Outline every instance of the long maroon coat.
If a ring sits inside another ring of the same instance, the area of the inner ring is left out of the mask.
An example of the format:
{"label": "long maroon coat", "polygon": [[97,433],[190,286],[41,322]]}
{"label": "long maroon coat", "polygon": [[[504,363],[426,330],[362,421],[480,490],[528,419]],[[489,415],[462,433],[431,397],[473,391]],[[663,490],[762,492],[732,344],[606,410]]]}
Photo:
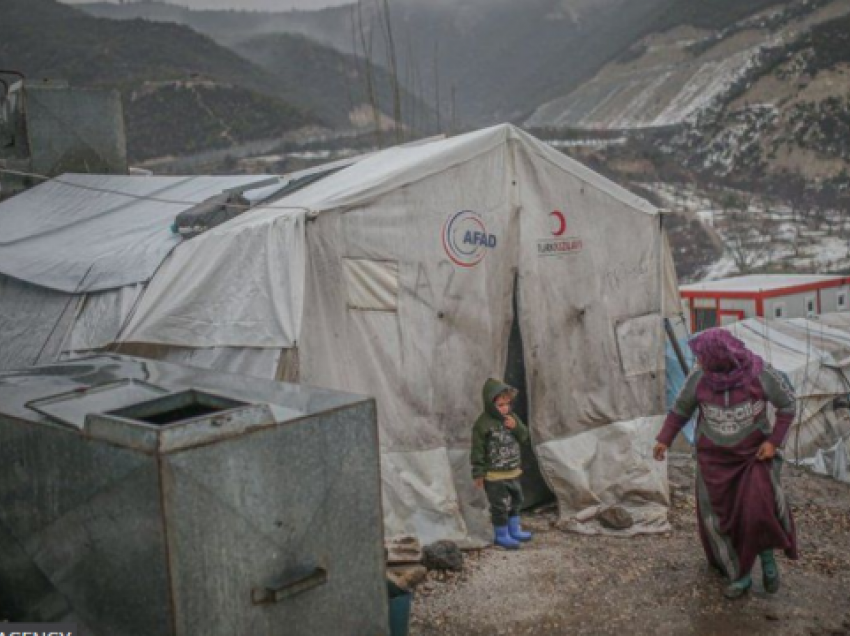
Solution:
{"label": "long maroon coat", "polygon": [[[756,460],[756,453],[764,441],[769,440],[778,448],[783,444],[795,414],[795,400],[793,390],[786,376],[766,364],[762,371],[742,386],[720,391],[712,389],[700,369],[695,369],[686,382],[657,439],[669,447],[676,436],[695,411],[699,410],[696,433],[697,474],[696,479],[697,508],[701,540],[708,560],[734,581],[749,573],[760,551],[781,548],[789,558],[797,559],[796,533],[790,510],[780,483],[781,457],[765,461]],[[775,423],[770,425],[767,403],[776,407]]]}

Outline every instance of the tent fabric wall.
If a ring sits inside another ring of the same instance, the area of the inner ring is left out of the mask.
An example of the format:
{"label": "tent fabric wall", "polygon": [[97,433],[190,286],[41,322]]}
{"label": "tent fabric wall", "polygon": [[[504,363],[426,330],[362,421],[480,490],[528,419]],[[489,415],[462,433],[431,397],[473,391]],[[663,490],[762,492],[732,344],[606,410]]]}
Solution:
{"label": "tent fabric wall", "polygon": [[[654,439],[661,427],[664,417],[658,416],[603,425],[582,433],[540,444],[536,450],[542,465],[549,467],[550,480],[559,499],[562,527],[581,534],[605,534],[618,536],[667,532],[671,529],[667,516],[670,501],[666,464],[654,461],[652,454]],[[618,506],[627,511],[633,523],[629,528],[616,530],[608,528],[597,520],[597,514],[612,506]]]}
{"label": "tent fabric wall", "polygon": [[[413,533],[426,537],[445,534],[463,542],[483,543],[490,536],[479,527],[475,534],[463,514],[463,502],[475,498],[468,468],[455,479],[448,452],[460,446],[467,454],[471,425],[481,408],[480,390],[486,377],[503,374],[512,315],[511,306],[518,228],[510,189],[507,146],[499,145],[476,158],[393,191],[365,206],[320,214],[307,231],[308,278],[300,352],[302,382],[375,395],[379,405],[380,438],[384,460],[383,479],[388,534]],[[395,313],[349,309],[343,258],[398,262],[398,309]],[[455,267],[447,260],[440,231],[449,212],[469,209],[477,212],[498,244],[475,269]]]}
{"label": "tent fabric wall", "polygon": [[81,294],[73,325],[62,347],[64,351],[75,352],[88,352],[100,350],[115,342],[121,330],[132,313],[145,287],[142,283],[96,293]]}
{"label": "tent fabric wall", "polygon": [[138,342],[185,347],[259,347],[277,349],[295,346],[300,330],[304,290],[304,212],[264,208],[242,216],[180,245],[163,263],[121,338],[122,342]]}
{"label": "tent fabric wall", "polygon": [[[549,157],[525,151],[519,143],[516,147],[517,182],[521,184],[520,325],[526,353],[527,378],[536,449],[542,470],[557,497],[562,521],[586,534],[603,531],[588,510],[614,504],[625,506],[635,521],[632,532],[666,531],[666,488],[648,451],[661,419],[644,417],[664,413],[664,350],[661,318],[662,300],[662,233],[658,218],[639,213],[614,196],[567,173]],[[541,248],[553,239],[552,211],[559,210],[565,219],[567,241],[580,241],[580,249],[556,257]],[[572,523],[577,517],[586,519],[585,523]]]}
{"label": "tent fabric wall", "polygon": [[74,295],[43,288],[0,274],[0,371],[21,368],[47,361],[54,361],[59,354],[63,337],[72,324],[79,297]]}
{"label": "tent fabric wall", "polygon": [[123,343],[112,348],[114,352],[191,366],[266,379],[281,379],[276,377],[282,356],[282,349],[234,347],[221,347],[199,348],[130,343]]}

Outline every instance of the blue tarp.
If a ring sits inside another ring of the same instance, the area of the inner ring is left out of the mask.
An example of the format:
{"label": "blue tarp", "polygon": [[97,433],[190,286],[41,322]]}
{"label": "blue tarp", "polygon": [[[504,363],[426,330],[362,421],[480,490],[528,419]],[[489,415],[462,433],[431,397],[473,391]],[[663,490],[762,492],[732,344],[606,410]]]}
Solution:
{"label": "blue tarp", "polygon": [[[671,408],[679,392],[684,384],[686,376],[677,357],[674,349],[668,336],[665,346],[666,366],[666,402],[668,411]],[[688,345],[687,338],[679,340],[679,346],[684,356],[688,369],[692,369],[694,362],[694,357]],[[694,443],[694,431],[695,423],[692,418],[686,425],[683,432],[691,445]]]}

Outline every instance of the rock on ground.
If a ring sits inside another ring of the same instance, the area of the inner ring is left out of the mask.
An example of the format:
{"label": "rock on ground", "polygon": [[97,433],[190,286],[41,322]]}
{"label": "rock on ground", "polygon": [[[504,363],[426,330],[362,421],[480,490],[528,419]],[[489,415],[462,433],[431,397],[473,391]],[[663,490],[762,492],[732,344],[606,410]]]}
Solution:
{"label": "rock on ground", "polygon": [[430,570],[441,570],[462,571],[464,562],[463,554],[457,545],[451,541],[443,540],[427,546],[423,550],[423,554],[422,563]]}

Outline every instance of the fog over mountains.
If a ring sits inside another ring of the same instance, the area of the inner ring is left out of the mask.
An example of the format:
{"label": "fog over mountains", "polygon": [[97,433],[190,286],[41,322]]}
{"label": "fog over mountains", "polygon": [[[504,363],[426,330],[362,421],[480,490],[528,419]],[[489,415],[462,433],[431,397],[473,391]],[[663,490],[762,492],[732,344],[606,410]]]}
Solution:
{"label": "fog over mountains", "polygon": [[[841,45],[824,35],[817,46],[804,40],[811,33],[842,33],[828,24],[850,13],[850,0],[527,0],[374,0],[313,11],[214,11],[153,1],[64,5],[51,0],[0,0],[7,7],[0,30],[9,34],[0,45],[6,61],[31,73],[63,77],[82,83],[118,86],[125,94],[131,137],[144,145],[137,158],[181,151],[145,131],[151,126],[168,126],[174,113],[194,113],[189,122],[207,121],[209,128],[192,147],[194,151],[313,125],[344,133],[393,128],[397,119],[408,138],[441,130],[449,132],[506,121],[538,128],[599,132],[688,126],[691,131],[663,146],[701,157],[701,165],[730,174],[742,174],[740,166],[783,166],[807,172],[840,171],[832,157],[802,160],[798,151],[767,148],[754,163],[756,143],[764,131],[786,146],[796,135],[809,152],[843,152],[844,145],[801,136],[800,127],[821,116],[827,131],[844,125],[844,96],[830,90],[842,82],[822,79],[810,91],[815,103],[790,94],[807,84],[807,73],[841,73]],[[747,128],[747,153],[726,138]],[[747,112],[751,99],[775,104],[760,111]],[[781,83],[761,81],[755,93],[747,87],[776,72]],[[222,107],[215,117],[205,117],[209,103]],[[67,55],[57,56],[51,42],[67,47]],[[712,150],[708,139],[717,139],[723,150]],[[783,104],[793,104],[794,112],[783,116]],[[41,28],[48,37],[25,37]],[[829,60],[813,69],[811,59]],[[236,118],[228,127],[225,112]],[[157,105],[164,116],[150,114]]]}

